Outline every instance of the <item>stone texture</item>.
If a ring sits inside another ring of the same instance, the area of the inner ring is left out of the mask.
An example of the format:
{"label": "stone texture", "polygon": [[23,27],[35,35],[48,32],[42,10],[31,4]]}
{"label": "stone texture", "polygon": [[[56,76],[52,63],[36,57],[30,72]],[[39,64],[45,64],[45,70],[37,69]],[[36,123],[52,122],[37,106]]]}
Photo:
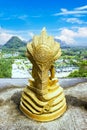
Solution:
{"label": "stone texture", "polygon": [[[72,87],[64,89],[67,101],[68,106],[67,110],[65,114],[59,118],[53,121],[49,122],[41,123],[42,122],[37,122],[33,120],[28,118],[21,112],[19,108],[21,93],[23,89],[22,87],[14,86],[11,87],[10,83],[7,85],[10,85],[3,88],[4,89],[0,89],[0,130],[87,130],[87,82],[83,82],[75,85],[75,83],[73,87]],[[5,80],[4,78],[4,83],[2,84],[5,84]],[[65,79],[64,79],[65,81],[69,79]],[[71,79],[71,83],[72,81],[74,79]],[[15,80],[13,79],[12,79],[13,81]],[[61,83],[61,80],[60,81]]]}

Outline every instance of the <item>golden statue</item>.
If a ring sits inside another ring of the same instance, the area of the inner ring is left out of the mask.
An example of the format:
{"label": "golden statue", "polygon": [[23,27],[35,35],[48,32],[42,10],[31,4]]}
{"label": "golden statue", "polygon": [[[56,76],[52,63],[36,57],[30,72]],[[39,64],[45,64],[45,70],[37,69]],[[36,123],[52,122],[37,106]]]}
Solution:
{"label": "golden statue", "polygon": [[55,119],[61,116],[66,110],[66,102],[65,97],[63,92],[63,88],[60,87],[58,83],[58,79],[56,78],[55,77],[55,71],[53,63],[56,60],[60,57],[61,53],[60,45],[56,42],[55,42],[53,37],[52,36],[48,36],[46,32],[46,29],[44,28],[40,36],[34,36],[32,42],[28,43],[27,46],[27,56],[28,58],[31,62],[33,66],[32,71],[32,77],[34,78],[29,80],[29,86],[28,84],[26,88],[24,88],[21,99],[20,106],[21,111],[27,116],[34,119],[34,120],[41,121],[50,121]]}

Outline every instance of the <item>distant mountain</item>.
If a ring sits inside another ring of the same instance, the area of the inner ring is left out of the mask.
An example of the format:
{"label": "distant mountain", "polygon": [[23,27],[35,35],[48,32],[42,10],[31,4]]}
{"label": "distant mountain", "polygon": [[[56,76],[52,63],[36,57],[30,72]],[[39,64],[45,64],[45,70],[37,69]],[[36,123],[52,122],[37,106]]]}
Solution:
{"label": "distant mountain", "polygon": [[16,36],[13,36],[12,38],[3,45],[2,49],[19,49],[21,47],[25,47],[26,46],[26,42],[22,41],[21,39]]}
{"label": "distant mountain", "polygon": [[71,46],[68,45],[63,41],[59,39],[54,38],[56,39],[54,39],[55,41],[60,43],[61,48],[67,48]]}
{"label": "distant mountain", "polygon": [[2,47],[2,45],[0,45],[0,50]]}
{"label": "distant mountain", "polygon": [[[25,50],[26,49],[26,45],[27,43],[26,42],[21,40],[21,39],[16,36],[12,36],[14,37],[10,37],[12,38],[6,42],[1,48],[3,50]],[[61,48],[68,48],[69,47],[65,42],[60,40],[61,39],[53,39],[56,41],[60,43]],[[31,39],[27,42],[31,42],[33,40]]]}
{"label": "distant mountain", "polygon": [[32,42],[32,40],[31,38],[28,42],[28,43]]}
{"label": "distant mountain", "polygon": [[[68,45],[63,41],[59,39],[57,39],[55,38],[54,40],[59,43],[60,43],[61,48],[67,48],[71,46]],[[32,41],[32,40],[31,38],[28,42],[28,43]]]}

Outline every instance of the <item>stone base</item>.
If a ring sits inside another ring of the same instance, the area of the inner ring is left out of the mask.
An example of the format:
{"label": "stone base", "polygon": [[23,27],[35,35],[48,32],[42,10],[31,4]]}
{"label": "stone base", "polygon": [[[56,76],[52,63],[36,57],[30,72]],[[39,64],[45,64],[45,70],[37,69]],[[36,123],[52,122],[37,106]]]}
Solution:
{"label": "stone base", "polygon": [[37,94],[38,90],[37,91],[36,93],[34,89],[32,88],[34,87],[27,86],[24,90],[22,94],[22,96],[20,104],[20,108],[21,110],[26,116],[38,121],[50,121],[55,119],[61,116],[66,110],[66,102],[65,97],[63,91],[63,89],[57,84],[55,80],[54,80],[52,81],[51,82],[51,86],[48,86],[46,90],[43,95],[41,95]]}

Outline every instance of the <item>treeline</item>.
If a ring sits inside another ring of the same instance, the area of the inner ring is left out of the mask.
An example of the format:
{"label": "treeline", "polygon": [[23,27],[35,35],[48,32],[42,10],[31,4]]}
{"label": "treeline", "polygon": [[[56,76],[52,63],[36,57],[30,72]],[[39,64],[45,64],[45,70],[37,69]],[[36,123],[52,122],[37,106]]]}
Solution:
{"label": "treeline", "polygon": [[78,48],[76,47],[71,47],[73,48],[63,49],[62,50],[62,57],[67,58],[68,58],[72,59],[70,58],[75,59],[79,60],[83,58],[87,58],[87,47],[81,47],[83,48],[79,47]]}
{"label": "treeline", "polygon": [[12,73],[12,69],[13,59],[0,59],[0,78],[9,78],[7,77],[11,78]]}

